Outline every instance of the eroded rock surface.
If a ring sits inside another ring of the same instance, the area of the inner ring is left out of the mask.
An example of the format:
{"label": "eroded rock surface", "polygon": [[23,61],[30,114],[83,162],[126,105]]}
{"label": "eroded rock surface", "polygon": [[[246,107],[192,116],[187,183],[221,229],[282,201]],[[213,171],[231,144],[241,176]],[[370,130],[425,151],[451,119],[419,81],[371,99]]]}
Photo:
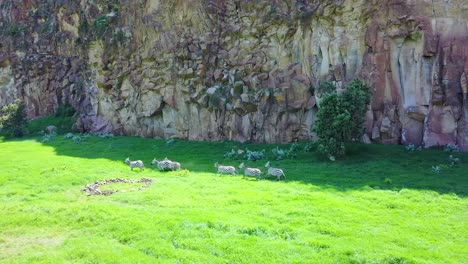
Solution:
{"label": "eroded rock surface", "polygon": [[324,80],[335,82],[339,90],[358,76],[371,85],[373,95],[372,104],[366,117],[368,138],[377,142],[428,145],[457,144],[468,151],[468,6],[464,0],[443,1],[375,0],[292,0],[279,1],[215,0],[74,1],[4,0],[0,5],[0,25],[3,33],[0,46],[0,105],[17,96],[26,99],[29,118],[51,113],[61,104],[68,102],[81,113],[77,128],[92,132],[112,132],[118,134],[134,134],[150,137],[174,137],[195,140],[220,140],[227,139],[258,142],[279,142],[315,138],[310,129],[314,123],[319,101],[314,89]]}

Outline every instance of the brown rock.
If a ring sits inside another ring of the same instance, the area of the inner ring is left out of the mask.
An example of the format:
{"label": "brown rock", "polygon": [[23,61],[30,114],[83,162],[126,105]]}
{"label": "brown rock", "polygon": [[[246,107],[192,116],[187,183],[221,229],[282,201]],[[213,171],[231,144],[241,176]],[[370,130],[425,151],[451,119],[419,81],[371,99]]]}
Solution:
{"label": "brown rock", "polygon": [[52,125],[50,125],[46,127],[46,132],[48,133],[52,133],[57,131],[57,127]]}

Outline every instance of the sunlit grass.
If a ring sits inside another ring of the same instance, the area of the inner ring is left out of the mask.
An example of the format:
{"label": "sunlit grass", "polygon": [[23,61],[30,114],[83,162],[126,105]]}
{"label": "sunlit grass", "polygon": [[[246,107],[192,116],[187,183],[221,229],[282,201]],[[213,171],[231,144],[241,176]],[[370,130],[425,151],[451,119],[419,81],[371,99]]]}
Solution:
{"label": "sunlit grass", "polygon": [[[468,216],[468,204],[466,196],[468,191],[468,154],[455,154],[462,162],[452,168],[447,164],[448,153],[438,150],[426,150],[408,153],[400,146],[364,145],[349,145],[350,155],[344,160],[332,163],[322,159],[314,153],[300,152],[295,160],[272,161],[272,165],[283,168],[288,181],[243,179],[239,176],[218,176],[213,164],[218,161],[224,164],[238,166],[241,161],[224,160],[222,155],[234,146],[258,150],[265,149],[270,159],[273,145],[242,145],[232,142],[211,143],[178,141],[168,146],[165,141],[135,137],[119,137],[107,139],[91,137],[76,145],[72,140],[59,136],[44,145],[36,138],[0,142],[0,263],[35,262],[58,263],[68,262],[115,263],[383,263],[463,263],[468,255],[466,223]],[[101,187],[128,191],[106,196],[88,196],[81,191],[85,185],[100,180],[115,178],[139,179],[143,177],[154,179],[153,185],[145,189],[130,192],[139,184],[114,184]],[[184,171],[160,173],[149,165],[153,157],[162,159],[166,156],[181,163]],[[123,161],[126,157],[143,160],[147,168],[143,171],[131,171]],[[264,169],[265,160],[246,164]],[[442,165],[441,174],[431,171],[432,165]]]}

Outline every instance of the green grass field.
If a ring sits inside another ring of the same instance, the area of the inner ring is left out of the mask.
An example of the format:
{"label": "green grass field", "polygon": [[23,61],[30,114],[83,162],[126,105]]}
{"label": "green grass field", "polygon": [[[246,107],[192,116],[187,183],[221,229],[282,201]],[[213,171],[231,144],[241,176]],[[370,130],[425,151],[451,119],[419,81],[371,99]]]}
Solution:
{"label": "green grass field", "polygon": [[[284,168],[287,181],[244,179],[240,176],[216,175],[215,162],[238,166],[241,161],[225,160],[222,155],[234,146],[259,150],[264,148],[271,161],[271,149],[277,145],[243,145],[233,142],[208,143],[178,141],[169,146],[162,140],[127,137],[101,138],[94,136],[76,144],[60,135],[48,142],[42,144],[40,136],[18,140],[0,140],[0,263],[468,263],[468,154],[454,153],[462,162],[452,167],[448,165],[448,153],[438,148],[407,153],[403,146],[349,145],[349,155],[343,160],[330,163],[313,152],[300,151],[295,160],[272,161],[272,166]],[[109,196],[88,196],[81,191],[87,183],[117,177],[131,179],[146,177],[155,180],[151,186],[139,191],[130,191],[135,185],[115,184],[112,188],[129,189]],[[162,159],[166,156],[181,163],[184,171],[160,172],[149,165],[153,157]],[[122,161],[127,157],[144,160],[146,167],[145,171],[132,170]],[[263,169],[266,160],[246,163]],[[431,167],[437,165],[442,168],[440,173],[433,172]]]}

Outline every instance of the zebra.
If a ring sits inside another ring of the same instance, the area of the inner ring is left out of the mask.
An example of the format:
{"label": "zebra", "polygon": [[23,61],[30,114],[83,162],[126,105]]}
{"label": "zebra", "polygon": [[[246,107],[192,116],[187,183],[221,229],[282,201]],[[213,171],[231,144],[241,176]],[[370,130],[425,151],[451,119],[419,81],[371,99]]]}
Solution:
{"label": "zebra", "polygon": [[270,162],[268,161],[265,165],[265,166],[268,170],[268,175],[270,175],[275,176],[278,181],[283,177],[285,181],[286,179],[285,175],[283,171],[283,170],[278,168],[274,168],[270,166]]}
{"label": "zebra", "polygon": [[247,176],[251,177],[255,177],[257,180],[261,178],[261,174],[262,174],[261,170],[257,168],[249,168],[245,167],[244,163],[241,163],[239,166],[240,169],[244,169],[244,179]]}
{"label": "zebra", "polygon": [[237,172],[236,171],[235,167],[231,166],[221,166],[217,161],[214,165],[218,170],[217,169],[217,174],[227,174],[236,175]]}
{"label": "zebra", "polygon": [[176,171],[174,170],[179,170],[181,168],[181,164],[178,162],[171,162],[170,169]]}
{"label": "zebra", "polygon": [[131,161],[130,160],[128,157],[124,162],[127,163],[133,172],[133,168],[137,167],[141,169],[139,170],[144,170],[144,164],[141,160]]}
{"label": "zebra", "polygon": [[171,170],[175,170],[173,171],[177,170],[181,168],[181,166],[179,162],[175,162],[170,160],[166,157],[165,158],[163,161],[164,162],[169,162],[169,166],[168,169]]}
{"label": "zebra", "polygon": [[175,170],[177,170],[181,168],[181,166],[179,162],[174,162],[170,160],[166,157],[164,160],[160,161],[159,161],[153,158],[152,165],[157,165],[158,169],[162,171]]}
{"label": "zebra", "polygon": [[157,165],[158,169],[162,171],[171,170],[172,170],[172,161],[168,160],[167,157],[164,160],[160,161],[153,159],[152,163],[150,164],[155,165]]}

